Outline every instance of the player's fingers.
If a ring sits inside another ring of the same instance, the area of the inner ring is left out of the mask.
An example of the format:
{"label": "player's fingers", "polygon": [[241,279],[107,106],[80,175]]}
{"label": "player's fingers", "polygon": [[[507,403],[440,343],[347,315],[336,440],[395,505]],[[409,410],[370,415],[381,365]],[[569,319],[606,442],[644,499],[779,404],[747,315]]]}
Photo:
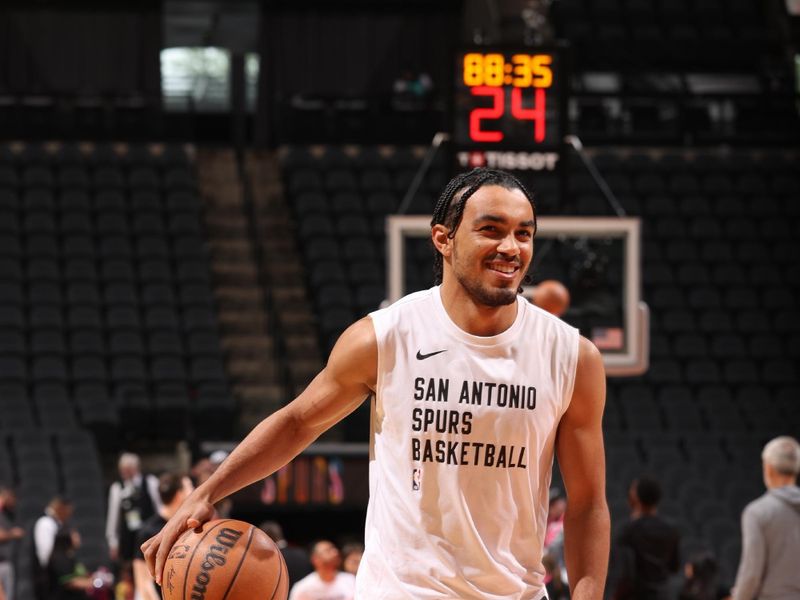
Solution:
{"label": "player's fingers", "polygon": [[160,536],[160,532],[144,542],[141,547],[150,576],[154,576],[155,556],[155,552],[158,547]]}
{"label": "player's fingers", "polygon": [[[213,505],[207,503],[201,504],[188,508],[191,515],[185,520],[176,516],[167,523],[158,535],[159,540],[153,542],[148,548],[149,555],[153,561],[153,566],[151,573],[155,579],[156,583],[160,585],[164,567],[168,556],[173,546],[181,534],[188,529],[194,529],[199,527],[213,516]],[[151,560],[148,559],[148,567]]]}
{"label": "player's fingers", "polygon": [[162,573],[167,556],[180,532],[174,527],[169,528],[169,524],[160,532],[161,538],[158,544],[157,548],[151,548],[151,553],[154,549],[154,565],[152,574],[157,584],[161,586]]}

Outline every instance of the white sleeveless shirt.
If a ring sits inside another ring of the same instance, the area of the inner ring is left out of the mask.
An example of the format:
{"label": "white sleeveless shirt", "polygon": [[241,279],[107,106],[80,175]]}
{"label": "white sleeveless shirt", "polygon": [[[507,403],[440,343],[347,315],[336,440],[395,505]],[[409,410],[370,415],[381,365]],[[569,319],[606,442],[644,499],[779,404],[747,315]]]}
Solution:
{"label": "white sleeveless shirt", "polygon": [[539,599],[545,597],[544,569],[541,563],[557,426],[572,396],[579,347],[579,331],[519,297],[514,325],[496,336],[480,337],[463,332],[447,315],[437,287],[408,295],[388,308],[371,313],[378,344],[378,379],[372,410],[370,461],[370,498],[366,517],[365,550],[357,576],[357,600],[442,599]]}

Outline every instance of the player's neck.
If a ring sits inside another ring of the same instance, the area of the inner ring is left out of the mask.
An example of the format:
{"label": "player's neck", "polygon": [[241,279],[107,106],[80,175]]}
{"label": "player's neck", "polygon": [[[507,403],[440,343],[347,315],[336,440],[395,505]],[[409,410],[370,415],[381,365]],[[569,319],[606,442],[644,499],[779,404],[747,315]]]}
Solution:
{"label": "player's neck", "polygon": [[517,315],[517,303],[499,306],[489,306],[478,303],[463,287],[451,280],[443,283],[440,289],[442,304],[449,317],[460,329],[472,335],[485,337],[497,335],[507,330],[513,325]]}

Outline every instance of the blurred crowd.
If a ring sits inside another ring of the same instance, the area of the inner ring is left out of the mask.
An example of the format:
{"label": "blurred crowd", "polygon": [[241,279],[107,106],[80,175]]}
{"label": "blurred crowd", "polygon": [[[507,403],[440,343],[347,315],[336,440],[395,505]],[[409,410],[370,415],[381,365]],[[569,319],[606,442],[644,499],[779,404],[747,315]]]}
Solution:
{"label": "blurred crowd", "polygon": [[[752,600],[756,598],[800,598],[800,573],[795,564],[800,552],[800,488],[796,485],[800,466],[800,443],[785,435],[768,442],[762,453],[763,477],[766,493],[749,504],[742,514],[742,556],[734,581],[724,581],[718,560],[709,550],[681,557],[681,531],[658,511],[664,491],[656,478],[644,474],[632,482],[628,491],[629,519],[615,527],[606,597],[610,600]],[[159,600],[161,596],[148,572],[139,546],[160,530],[195,486],[205,481],[226,458],[226,452],[215,452],[197,462],[188,475],[170,472],[157,476],[143,472],[138,455],[123,453],[118,462],[119,478],[109,487],[106,535],[112,564],[89,572],[77,558],[82,538],[71,523],[73,507],[69,498],[56,495],[30,527],[24,528],[15,522],[16,495],[13,489],[0,487],[0,600],[14,600],[15,576],[13,566],[24,537],[31,536],[31,561],[36,600]],[[307,548],[288,544],[279,522],[266,520],[260,526],[276,543],[285,557],[291,585],[289,600],[353,599],[356,575],[363,551],[361,544],[350,542],[338,545],[329,539],[319,539]],[[553,487],[550,496],[544,547],[545,582],[550,600],[570,599],[563,535],[567,504],[564,491]],[[217,517],[229,517],[232,509],[229,499],[216,505]]]}

